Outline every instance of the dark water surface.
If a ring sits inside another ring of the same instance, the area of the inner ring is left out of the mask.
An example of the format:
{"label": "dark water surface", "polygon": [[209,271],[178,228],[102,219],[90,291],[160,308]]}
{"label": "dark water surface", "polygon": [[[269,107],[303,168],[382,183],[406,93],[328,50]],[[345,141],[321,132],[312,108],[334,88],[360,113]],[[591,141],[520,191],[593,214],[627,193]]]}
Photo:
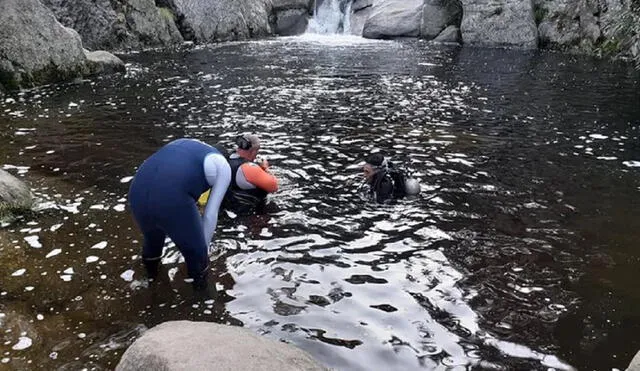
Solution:
{"label": "dark water surface", "polygon": [[[129,74],[75,84],[47,87],[10,96],[0,103],[0,165],[30,182],[37,192],[41,211],[36,216],[1,226],[0,237],[0,369],[111,369],[131,341],[147,328],[166,320],[185,319],[241,324],[265,336],[296,344],[330,367],[349,370],[480,369],[623,369],[640,346],[639,242],[640,238],[640,76],[626,65],[558,54],[440,47],[418,42],[375,42],[352,38],[308,38],[217,45],[165,53],[126,54]],[[125,197],[137,165],[166,141],[181,137],[231,141],[237,133],[249,131],[262,133],[264,153],[283,184],[263,215],[241,217],[223,212],[217,234],[218,254],[213,258],[214,278],[233,300],[195,302],[178,253],[170,242],[166,251],[163,279],[149,286],[139,264],[140,237],[129,215]],[[420,197],[378,207],[359,195],[360,161],[371,149],[381,149],[412,170],[423,184]]]}

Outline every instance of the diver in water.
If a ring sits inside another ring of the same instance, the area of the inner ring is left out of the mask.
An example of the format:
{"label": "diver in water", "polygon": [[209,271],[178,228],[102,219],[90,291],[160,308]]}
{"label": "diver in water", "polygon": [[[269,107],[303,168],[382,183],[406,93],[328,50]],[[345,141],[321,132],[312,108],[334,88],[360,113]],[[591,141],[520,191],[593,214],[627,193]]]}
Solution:
{"label": "diver in water", "polygon": [[[216,229],[219,209],[231,179],[231,170],[225,158],[216,148],[195,139],[178,139],[167,144],[145,160],[138,170],[131,184],[128,196],[133,216],[144,236],[142,258],[149,278],[154,279],[157,275],[166,236],[171,238],[185,259],[189,276],[196,291],[207,290],[207,276],[209,272],[209,263],[208,250]],[[201,216],[196,205],[199,196],[211,187],[212,193]]]}
{"label": "diver in water", "polygon": [[395,167],[392,162],[387,159],[380,153],[375,153],[367,156],[363,170],[365,179],[370,188],[371,193],[376,202],[381,203],[391,199],[399,199],[409,195],[417,195],[420,191],[420,187],[418,181],[414,178],[407,178],[403,171]]}
{"label": "diver in water", "polygon": [[269,173],[269,162],[265,159],[258,162],[254,162],[260,149],[260,141],[257,135],[251,134],[240,135],[236,140],[237,149],[235,153],[229,156],[229,163],[231,170],[232,180],[224,200],[223,206],[228,209],[241,214],[246,214],[254,211],[264,205],[267,195],[278,190],[278,181],[276,177]]}

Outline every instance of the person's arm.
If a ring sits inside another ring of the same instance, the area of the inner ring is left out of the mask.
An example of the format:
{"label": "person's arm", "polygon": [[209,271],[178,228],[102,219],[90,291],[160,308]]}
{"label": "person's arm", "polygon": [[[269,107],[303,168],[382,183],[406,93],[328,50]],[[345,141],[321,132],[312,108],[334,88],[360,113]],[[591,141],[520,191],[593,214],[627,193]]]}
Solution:
{"label": "person's arm", "polygon": [[261,167],[253,163],[244,163],[240,168],[247,182],[251,183],[257,188],[261,189],[269,193],[277,192],[278,188],[278,181],[276,177],[266,171]]}
{"label": "person's arm", "polygon": [[231,180],[231,170],[229,165],[222,155],[216,153],[206,156],[204,163],[204,171],[207,181],[212,188],[209,198],[204,210],[202,223],[205,242],[208,247],[214,235],[217,224],[220,206]]}

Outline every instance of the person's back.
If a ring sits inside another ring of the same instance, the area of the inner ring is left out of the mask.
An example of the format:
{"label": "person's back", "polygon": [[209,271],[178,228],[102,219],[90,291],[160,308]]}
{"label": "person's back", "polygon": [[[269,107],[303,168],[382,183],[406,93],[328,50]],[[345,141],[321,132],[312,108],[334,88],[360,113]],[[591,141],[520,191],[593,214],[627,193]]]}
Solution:
{"label": "person's back", "polygon": [[268,194],[277,191],[278,187],[278,179],[268,172],[269,165],[268,161],[264,160],[259,163],[252,162],[256,159],[260,146],[259,138],[255,135],[242,135],[236,139],[237,146],[236,153],[232,154],[228,159],[232,174],[232,180],[224,200],[223,207],[238,213],[244,214],[252,212],[265,203]]}

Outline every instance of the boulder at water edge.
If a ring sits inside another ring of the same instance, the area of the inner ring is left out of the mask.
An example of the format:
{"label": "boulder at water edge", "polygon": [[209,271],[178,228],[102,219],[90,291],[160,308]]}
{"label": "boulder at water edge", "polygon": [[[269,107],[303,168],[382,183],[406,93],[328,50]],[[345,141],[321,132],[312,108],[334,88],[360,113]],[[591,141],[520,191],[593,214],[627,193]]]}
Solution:
{"label": "boulder at water edge", "polygon": [[74,30],[65,27],[58,23],[53,14],[37,0],[1,0],[0,5],[0,82],[6,89],[14,89],[22,87],[31,87],[39,84],[64,80],[81,76],[84,71],[86,59],[84,54],[80,37]]}
{"label": "boulder at water edge", "polygon": [[41,0],[45,5],[54,12],[55,16],[63,25],[75,29],[81,36],[85,47],[91,49],[128,50],[149,47],[164,47],[182,43],[182,38],[175,23],[175,17],[171,11],[165,8],[158,8],[154,0],[123,0],[119,1],[101,0]]}
{"label": "boulder at water edge", "polygon": [[366,38],[378,39],[382,39],[402,37],[419,37],[422,14],[423,0],[382,0],[373,4],[370,14],[364,24],[362,36]]}
{"label": "boulder at water edge", "polygon": [[89,70],[89,74],[115,73],[118,72],[126,72],[126,68],[124,63],[121,59],[117,57],[112,54],[105,51],[92,51],[84,50],[87,61],[87,65]]}
{"label": "boulder at water edge", "polygon": [[477,45],[493,47],[506,46],[525,48],[537,48],[538,35],[534,17],[533,5],[531,0],[462,0],[464,12],[461,27],[462,39],[465,44]]}
{"label": "boulder at water edge", "polygon": [[[420,36],[425,39],[429,40],[437,37],[449,26],[459,27],[462,19],[462,5],[459,0],[425,0],[422,14],[422,18]],[[446,34],[450,37],[451,30]]]}
{"label": "boulder at water edge", "polygon": [[631,361],[626,371],[640,371],[640,350],[634,357]]}
{"label": "boulder at water edge", "polygon": [[460,43],[461,41],[460,29],[456,26],[452,25],[442,31],[434,40],[435,42],[446,43]]}
{"label": "boulder at water edge", "polygon": [[248,329],[206,322],[172,321],[158,325],[145,333],[129,347],[116,367],[116,371],[159,370],[169,371],[174,370],[227,370],[242,371],[269,370],[288,371],[309,370],[326,370],[304,352],[290,345],[255,335]]}
{"label": "boulder at water edge", "polygon": [[32,194],[30,188],[23,182],[19,180],[4,170],[0,169],[0,218],[8,217],[17,212],[31,209],[33,202]]}
{"label": "boulder at water edge", "polygon": [[17,89],[66,80],[87,75],[115,70],[122,70],[122,62],[114,56],[104,52],[92,56],[92,60],[88,61],[79,34],[72,29],[65,27],[58,22],[51,11],[37,0],[0,0],[0,85],[7,89]]}
{"label": "boulder at water edge", "polygon": [[307,27],[310,15],[313,13],[314,0],[273,0],[273,6],[272,11],[273,15],[274,31],[277,35],[285,36],[298,35],[304,33]]}
{"label": "boulder at water edge", "polygon": [[367,20],[371,14],[373,7],[374,0],[355,0],[352,4],[352,12],[350,18],[350,28],[349,32],[353,35],[362,36],[363,34],[364,26]]}
{"label": "boulder at water edge", "polygon": [[204,43],[209,42],[239,40],[271,35],[273,31],[269,20],[272,7],[272,0],[267,0],[161,0],[177,15],[180,31],[185,39]]}

